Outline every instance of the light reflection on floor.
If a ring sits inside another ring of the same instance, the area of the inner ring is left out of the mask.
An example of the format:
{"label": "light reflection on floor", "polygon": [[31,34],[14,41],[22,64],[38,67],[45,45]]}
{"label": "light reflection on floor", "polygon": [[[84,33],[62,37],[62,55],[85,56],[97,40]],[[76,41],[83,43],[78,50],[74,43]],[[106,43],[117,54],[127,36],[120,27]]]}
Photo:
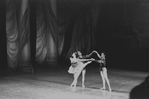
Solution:
{"label": "light reflection on floor", "polygon": [[109,69],[108,72],[109,77],[111,85],[111,86],[113,90],[114,91],[110,92],[107,90],[100,90],[101,85],[101,79],[97,69],[87,70],[86,79],[86,83],[85,81],[86,88],[83,88],[79,85],[81,85],[81,77],[79,78],[77,87],[75,91],[69,86],[73,79],[72,80],[72,75],[69,75],[65,69],[61,70],[54,69],[46,70],[48,69],[44,70],[39,70],[33,74],[29,73],[25,73],[10,75],[0,76],[0,99],[128,99],[130,90],[135,86],[141,83],[144,79],[149,73],[132,71],[123,70],[119,70]]}

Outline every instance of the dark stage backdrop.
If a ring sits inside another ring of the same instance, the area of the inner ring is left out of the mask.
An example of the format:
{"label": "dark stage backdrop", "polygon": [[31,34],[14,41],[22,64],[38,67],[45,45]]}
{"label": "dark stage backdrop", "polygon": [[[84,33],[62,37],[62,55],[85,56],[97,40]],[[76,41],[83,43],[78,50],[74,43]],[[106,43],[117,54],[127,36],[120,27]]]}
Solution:
{"label": "dark stage backdrop", "polygon": [[[79,50],[83,52],[85,54],[89,53],[95,46],[95,41],[94,34],[96,29],[96,25],[98,14],[98,5],[97,0],[87,0],[83,1],[77,0],[5,0],[6,2],[6,33],[7,37],[6,39],[7,47],[7,51],[8,67],[12,68],[16,68],[19,64],[32,64],[32,55],[36,54],[35,55],[35,58],[36,62],[40,64],[44,62],[44,61],[53,62],[58,61],[60,57],[63,58],[68,58],[72,52]],[[34,13],[33,9],[35,9],[37,13]],[[34,23],[33,19],[36,19],[36,22]],[[34,45],[34,40],[36,40],[35,44]],[[34,46],[35,48],[35,53],[34,50]],[[36,28],[35,32],[34,28]],[[35,26],[31,25],[36,25],[36,27]],[[32,37],[35,36],[37,37]]]}
{"label": "dark stage backdrop", "polygon": [[[114,67],[116,63],[120,62],[117,66],[122,63],[132,64],[128,68],[132,67],[133,69],[136,65],[133,64],[144,64],[140,66],[148,66],[148,58],[141,58],[145,56],[144,55],[148,56],[149,42],[149,31],[148,27],[149,23],[148,17],[149,5],[148,0],[0,0],[1,15],[0,18],[1,25],[0,29],[3,31],[1,36],[0,43],[4,46],[0,50],[0,55],[1,60],[4,59],[3,63],[5,63],[4,67],[8,67],[12,68],[16,68],[20,64],[30,64],[35,65],[34,61],[39,64],[46,62],[62,62],[66,60],[69,61],[69,56],[75,51],[80,50],[84,54],[88,54],[94,49],[98,50],[99,52],[103,51],[107,51],[107,59],[112,62],[108,63]],[[139,61],[135,62],[137,58]],[[126,59],[123,59],[125,55]],[[140,55],[138,59],[138,54]],[[118,59],[119,61],[115,61]],[[130,58],[126,57],[129,56]],[[123,61],[126,60],[126,62]],[[130,63],[127,62],[130,61]]]}

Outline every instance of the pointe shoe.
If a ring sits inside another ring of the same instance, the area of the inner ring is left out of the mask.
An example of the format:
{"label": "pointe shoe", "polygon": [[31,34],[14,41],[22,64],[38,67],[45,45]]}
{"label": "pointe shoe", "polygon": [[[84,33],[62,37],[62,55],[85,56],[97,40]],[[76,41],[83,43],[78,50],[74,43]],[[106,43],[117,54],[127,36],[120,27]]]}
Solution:
{"label": "pointe shoe", "polygon": [[109,92],[113,91],[111,90],[113,89],[109,88]]}
{"label": "pointe shoe", "polygon": [[103,87],[99,89],[104,90],[107,88]]}
{"label": "pointe shoe", "polygon": [[85,85],[82,85],[82,88],[85,88]]}

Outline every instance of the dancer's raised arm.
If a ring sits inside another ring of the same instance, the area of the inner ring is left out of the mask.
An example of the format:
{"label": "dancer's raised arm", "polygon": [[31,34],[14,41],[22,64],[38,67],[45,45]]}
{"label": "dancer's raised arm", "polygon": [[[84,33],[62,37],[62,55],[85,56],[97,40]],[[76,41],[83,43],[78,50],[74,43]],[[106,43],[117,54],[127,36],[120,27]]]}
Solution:
{"label": "dancer's raised arm", "polygon": [[82,58],[87,58],[91,56],[94,52],[93,50],[91,53],[87,55],[83,55]]}
{"label": "dancer's raised arm", "polygon": [[91,56],[94,52],[93,50],[88,56]]}
{"label": "dancer's raised arm", "polygon": [[98,52],[94,50],[93,52],[95,52],[100,59],[101,57]]}

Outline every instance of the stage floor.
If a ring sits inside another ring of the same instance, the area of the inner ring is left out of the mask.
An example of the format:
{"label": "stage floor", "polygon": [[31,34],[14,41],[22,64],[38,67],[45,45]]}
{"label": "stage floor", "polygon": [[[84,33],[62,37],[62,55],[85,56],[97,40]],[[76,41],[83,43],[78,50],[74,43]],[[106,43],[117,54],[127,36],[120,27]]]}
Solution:
{"label": "stage floor", "polygon": [[68,67],[64,69],[58,68],[60,69],[47,67],[45,68],[41,68],[35,69],[35,73],[31,73],[15,72],[0,73],[0,99],[129,99],[129,93],[132,88],[137,85],[141,83],[149,74],[149,73],[145,72],[131,71],[127,70],[113,69],[108,69],[108,75],[111,85],[113,91],[111,93],[107,90],[100,90],[101,86],[102,88],[101,76],[99,75],[98,68],[88,69],[87,70],[86,78],[85,83],[86,87],[83,89],[81,86],[81,75],[78,80],[78,84],[75,93],[70,87],[70,85],[73,79],[73,76],[67,72]]}

